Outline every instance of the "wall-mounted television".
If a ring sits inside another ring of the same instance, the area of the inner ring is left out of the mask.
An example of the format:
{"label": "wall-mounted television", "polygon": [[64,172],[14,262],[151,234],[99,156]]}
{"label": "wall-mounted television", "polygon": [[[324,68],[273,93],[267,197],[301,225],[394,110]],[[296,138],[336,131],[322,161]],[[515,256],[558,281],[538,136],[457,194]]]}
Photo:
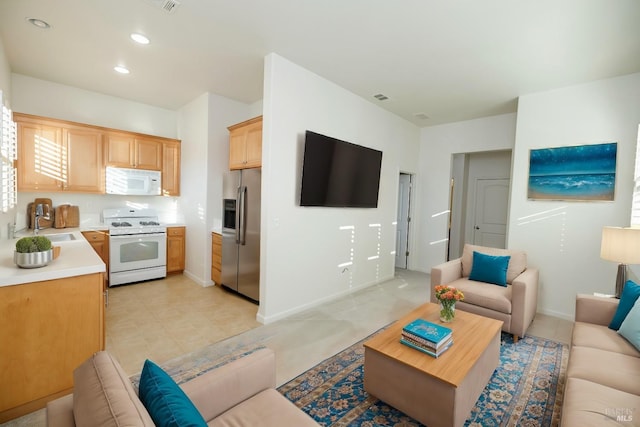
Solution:
{"label": "wall-mounted television", "polygon": [[381,151],[365,147],[323,135],[310,131],[306,131],[302,174],[300,206],[348,207],[361,208],[377,208],[378,200],[382,155]]}

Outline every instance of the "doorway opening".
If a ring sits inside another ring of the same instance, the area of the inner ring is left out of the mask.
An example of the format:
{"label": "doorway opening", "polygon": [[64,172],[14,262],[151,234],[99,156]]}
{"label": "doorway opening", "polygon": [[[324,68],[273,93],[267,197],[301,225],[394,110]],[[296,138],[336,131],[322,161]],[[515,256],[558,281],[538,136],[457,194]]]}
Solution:
{"label": "doorway opening", "polygon": [[460,257],[465,243],[500,248],[506,248],[511,168],[511,150],[454,154],[452,157],[450,203],[449,240],[447,255],[447,260],[454,259]]}
{"label": "doorway opening", "polygon": [[411,219],[410,215],[411,207],[411,194],[413,175],[405,173],[400,173],[399,178],[396,235],[395,264],[395,268],[408,269],[408,259],[410,254],[409,247],[409,230]]}

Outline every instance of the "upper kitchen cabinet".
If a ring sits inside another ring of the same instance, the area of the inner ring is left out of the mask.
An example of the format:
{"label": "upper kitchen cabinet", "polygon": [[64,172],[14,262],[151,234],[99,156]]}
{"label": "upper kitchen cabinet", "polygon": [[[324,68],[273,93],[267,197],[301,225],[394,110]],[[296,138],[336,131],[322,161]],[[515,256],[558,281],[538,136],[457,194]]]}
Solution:
{"label": "upper kitchen cabinet", "polygon": [[14,112],[14,119],[18,126],[18,159],[17,163],[19,191],[72,191],[94,193],[104,193],[104,176],[102,134],[99,130],[74,126],[66,122],[22,114]]}
{"label": "upper kitchen cabinet", "polygon": [[93,129],[75,128],[64,129],[63,135],[67,152],[67,178],[66,183],[63,179],[63,190],[78,192],[104,193],[105,189],[105,174],[103,158],[102,133]]}
{"label": "upper kitchen cabinet", "polygon": [[163,149],[162,142],[151,138],[144,138],[137,135],[125,133],[113,133],[111,132],[106,135],[106,165],[110,166],[151,170],[162,170],[162,153]]}
{"label": "upper kitchen cabinet", "polygon": [[261,167],[262,153],[262,115],[244,122],[228,127],[230,134],[229,161],[229,168],[232,170],[238,169],[257,168]]}
{"label": "upper kitchen cabinet", "polygon": [[162,159],[163,163],[162,172],[162,194],[166,196],[180,196],[180,165],[181,145],[180,141],[164,141],[163,146]]}

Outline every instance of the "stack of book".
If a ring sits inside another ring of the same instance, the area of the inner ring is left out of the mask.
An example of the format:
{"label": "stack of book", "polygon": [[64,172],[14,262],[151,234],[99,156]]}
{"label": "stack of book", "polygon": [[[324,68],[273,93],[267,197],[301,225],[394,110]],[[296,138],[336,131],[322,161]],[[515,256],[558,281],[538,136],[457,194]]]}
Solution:
{"label": "stack of book", "polygon": [[453,342],[452,333],[451,329],[422,319],[417,319],[408,324],[403,328],[400,342],[437,358],[449,348]]}

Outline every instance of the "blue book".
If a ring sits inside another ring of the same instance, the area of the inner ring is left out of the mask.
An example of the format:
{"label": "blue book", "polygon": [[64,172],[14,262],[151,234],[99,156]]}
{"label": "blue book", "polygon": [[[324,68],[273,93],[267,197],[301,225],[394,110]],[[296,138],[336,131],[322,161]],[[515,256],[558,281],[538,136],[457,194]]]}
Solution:
{"label": "blue book", "polygon": [[452,333],[451,329],[419,318],[406,325],[403,329],[403,331],[409,334],[414,335],[422,339],[427,340],[433,343],[437,346],[448,339]]}

